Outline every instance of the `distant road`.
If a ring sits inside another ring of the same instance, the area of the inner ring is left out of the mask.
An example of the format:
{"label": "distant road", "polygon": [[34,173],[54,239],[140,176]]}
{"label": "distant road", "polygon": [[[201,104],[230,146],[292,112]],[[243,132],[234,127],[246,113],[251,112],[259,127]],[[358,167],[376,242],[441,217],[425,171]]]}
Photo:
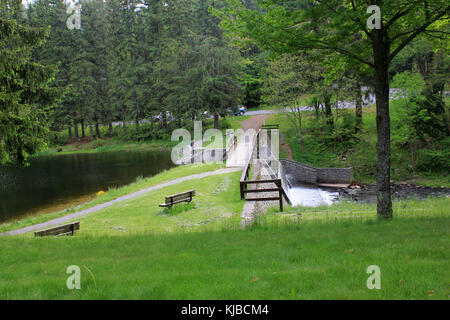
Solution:
{"label": "distant road", "polygon": [[[252,111],[252,110],[247,111],[244,115],[250,116],[261,115],[268,115],[280,113],[285,112],[292,112],[288,107],[284,109],[262,110],[256,110]],[[363,108],[368,106],[376,103],[376,99],[374,94],[370,94],[367,98],[363,98]],[[355,109],[355,103],[351,101],[345,102],[338,102],[338,109]],[[401,97],[401,93],[400,89],[392,88],[390,90],[390,100],[396,100]],[[299,108],[303,111],[314,111],[314,108],[310,106],[303,106]],[[122,122],[113,122],[114,127],[122,124]],[[126,121],[126,124],[134,124],[136,121]],[[450,96],[450,92],[444,92],[444,96]],[[145,123],[149,122],[149,120],[141,120],[140,123]],[[208,118],[213,118],[213,116],[209,116]]]}

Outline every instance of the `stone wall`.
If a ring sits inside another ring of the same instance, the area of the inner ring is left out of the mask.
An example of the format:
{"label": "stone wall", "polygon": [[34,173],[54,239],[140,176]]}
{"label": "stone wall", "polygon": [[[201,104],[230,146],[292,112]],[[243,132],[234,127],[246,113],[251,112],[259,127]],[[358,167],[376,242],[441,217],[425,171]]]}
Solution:
{"label": "stone wall", "polygon": [[322,184],[320,183],[337,184],[350,184],[353,179],[353,168],[316,168],[312,167],[289,160],[285,159],[280,159],[280,163],[281,163],[287,175],[289,175],[291,181],[297,183]]}
{"label": "stone wall", "polygon": [[285,159],[280,159],[280,163],[281,163],[286,174],[290,176],[292,182],[317,184],[317,169],[309,166],[298,163],[297,162]]}
{"label": "stone wall", "polygon": [[348,184],[352,183],[353,177],[353,168],[325,168],[321,169],[317,169],[317,183],[342,184]]}

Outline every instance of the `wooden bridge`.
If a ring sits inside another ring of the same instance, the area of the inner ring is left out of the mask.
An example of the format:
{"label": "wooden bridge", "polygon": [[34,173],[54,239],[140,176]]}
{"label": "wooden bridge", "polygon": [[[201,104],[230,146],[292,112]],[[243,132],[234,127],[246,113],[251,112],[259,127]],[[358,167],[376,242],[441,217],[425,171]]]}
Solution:
{"label": "wooden bridge", "polygon": [[240,180],[240,196],[247,201],[278,201],[280,210],[283,211],[283,197],[290,203],[283,181],[281,166],[278,160],[278,150],[275,151],[272,139],[273,134],[279,137],[279,125],[264,125],[255,133],[249,132],[248,134],[241,137],[241,140],[235,148],[234,153],[230,155],[230,165],[236,165],[241,164],[244,159],[245,162]]}

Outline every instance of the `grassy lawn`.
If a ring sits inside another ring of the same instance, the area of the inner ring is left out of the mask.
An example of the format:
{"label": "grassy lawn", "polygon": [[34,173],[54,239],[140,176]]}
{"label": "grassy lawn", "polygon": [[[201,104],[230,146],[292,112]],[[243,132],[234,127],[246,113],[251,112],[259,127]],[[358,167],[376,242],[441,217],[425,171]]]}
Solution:
{"label": "grassy lawn", "polygon": [[[93,142],[81,144],[69,144],[62,146],[62,151],[60,152],[57,151],[59,147],[53,146],[47,150],[39,153],[35,156],[50,156],[70,154],[87,153],[100,153],[104,152],[127,151],[151,151],[157,149],[164,149],[172,145],[170,142],[164,141],[155,141],[136,143],[122,141],[114,138],[106,139],[98,140]],[[174,145],[177,143],[176,142],[172,144]]]}
{"label": "grassy lawn", "polygon": [[[317,218],[286,221],[287,216],[300,212],[307,215],[307,209],[292,209],[281,216],[273,212],[250,229],[241,230],[237,222],[231,222],[218,228],[204,226],[200,232],[181,231],[163,234],[156,233],[112,235],[106,234],[93,236],[87,220],[81,223],[81,231],[73,237],[35,239],[21,236],[1,237],[0,258],[0,299],[449,299],[450,291],[449,239],[450,217],[448,210],[449,198],[416,202],[396,203],[396,217],[391,221],[379,221],[370,214],[375,212],[375,206],[354,204],[343,204],[348,210],[369,212],[365,217],[345,218],[338,215],[321,218],[319,213],[342,212],[344,207],[309,209]],[[370,264],[381,267],[381,290],[370,290],[366,288],[367,268]],[[78,265],[81,269],[81,290],[70,291],[66,287],[68,265]],[[182,210],[174,214],[179,217],[191,214]],[[120,212],[116,211],[110,219],[119,219]],[[127,214],[133,219],[132,210]]]}
{"label": "grassy lawn", "polygon": [[[311,208],[287,207],[283,213],[278,212],[276,204],[250,228],[241,230],[240,215],[244,202],[240,200],[238,184],[240,171],[183,182],[157,190],[145,195],[79,218],[81,229],[74,237],[54,237],[34,238],[32,234],[0,237],[0,299],[450,299],[450,293],[450,225],[449,198],[394,202],[394,219],[390,221],[379,221],[376,216],[376,206],[372,204],[344,202],[328,207]],[[181,177],[224,168],[223,164],[203,164],[177,167],[118,189],[111,189],[84,205],[61,212],[32,217],[0,226],[2,232],[45,221],[115,199],[120,196]],[[295,148],[295,139],[284,115],[273,115],[267,123],[283,123],[282,131],[293,148],[294,159],[316,166],[338,166],[336,156],[327,150],[318,153],[310,140],[307,153]],[[170,209],[158,208],[166,195],[196,189],[195,201],[177,205]],[[68,290],[66,268],[74,264],[81,268],[81,290]],[[365,284],[369,275],[366,271],[371,264],[381,268],[381,290],[369,290]],[[370,107],[365,114],[366,142],[373,140],[373,111]],[[246,117],[227,118],[227,127],[237,129]],[[359,153],[339,166],[365,159]],[[434,184],[437,178],[432,175],[421,178]]]}
{"label": "grassy lawn", "polygon": [[129,185],[118,188],[111,188],[104,193],[98,196],[93,200],[80,206],[69,208],[63,211],[53,213],[31,216],[11,222],[0,224],[0,233],[25,227],[34,224],[40,223],[72,213],[83,210],[108,201],[116,199],[117,197],[132,193],[141,189],[157,185],[164,182],[182,177],[205,172],[217,170],[225,166],[222,164],[194,164],[176,167],[149,178],[139,179],[136,182]]}
{"label": "grassy lawn", "polygon": [[[188,181],[154,191],[138,198],[116,204],[110,207],[95,213],[87,215],[78,219],[83,227],[79,235],[93,236],[104,235],[124,235],[144,233],[164,233],[177,232],[185,230],[196,230],[205,225],[221,225],[225,218],[233,218],[226,222],[239,221],[239,216],[244,202],[240,200],[238,184],[239,185],[240,172],[209,177]],[[159,208],[159,204],[164,202],[165,196],[186,191],[196,189],[196,195],[191,203],[179,204],[171,208]]]}

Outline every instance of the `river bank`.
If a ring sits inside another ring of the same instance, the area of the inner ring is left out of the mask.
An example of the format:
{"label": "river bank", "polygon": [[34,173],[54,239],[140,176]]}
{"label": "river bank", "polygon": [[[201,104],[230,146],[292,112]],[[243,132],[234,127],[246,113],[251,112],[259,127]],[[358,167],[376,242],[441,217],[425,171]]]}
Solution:
{"label": "river bank", "polygon": [[73,204],[68,206],[58,211],[48,212],[52,210],[45,212],[40,211],[36,214],[24,215],[19,218],[0,223],[0,233],[41,223],[73,213],[87,209],[97,205],[111,201],[117,198],[161,183],[191,175],[217,170],[225,167],[221,164],[194,164],[192,165],[178,166],[147,178],[138,177],[135,181],[122,187],[114,188],[114,187],[103,190],[95,195],[87,201],[79,204],[76,198]]}
{"label": "river bank", "polygon": [[102,139],[92,140],[88,138],[80,139],[80,142],[72,141],[63,145],[55,145],[51,146],[46,150],[36,154],[35,157],[52,156],[72,154],[83,153],[97,153],[121,151],[141,151],[164,150],[169,150],[178,143],[176,142],[160,140],[141,142],[130,142],[124,141],[114,138],[109,138],[107,137]]}

